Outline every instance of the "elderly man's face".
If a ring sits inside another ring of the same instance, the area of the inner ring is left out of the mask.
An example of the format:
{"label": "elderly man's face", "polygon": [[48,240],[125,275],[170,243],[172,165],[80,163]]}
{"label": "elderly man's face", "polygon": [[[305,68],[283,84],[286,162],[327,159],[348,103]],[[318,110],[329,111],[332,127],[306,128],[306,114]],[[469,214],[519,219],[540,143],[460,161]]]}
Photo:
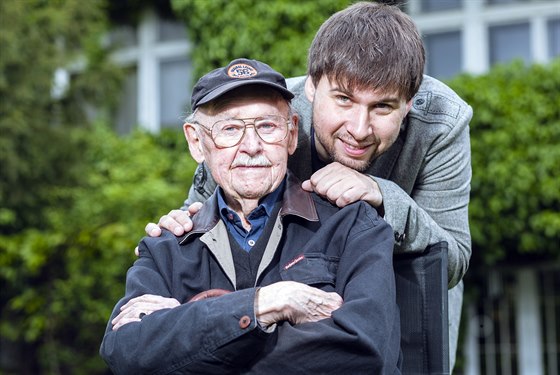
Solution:
{"label": "elderly man's face", "polygon": [[212,139],[209,131],[204,129],[199,125],[185,124],[185,134],[189,143],[189,150],[197,162],[205,161],[210,169],[215,180],[223,189],[228,199],[257,199],[275,190],[280,184],[286,173],[288,156],[295,151],[297,144],[297,117],[289,118],[289,106],[284,100],[262,97],[240,97],[230,101],[216,113],[209,114],[200,109],[196,113],[196,121],[209,130],[218,121],[226,119],[245,119],[246,124],[252,124],[254,118],[270,116],[281,116],[293,122],[293,126],[289,127],[287,136],[278,143],[270,144],[263,141],[256,132],[254,127],[250,126],[245,129],[245,133],[239,144],[231,147],[218,147]]}

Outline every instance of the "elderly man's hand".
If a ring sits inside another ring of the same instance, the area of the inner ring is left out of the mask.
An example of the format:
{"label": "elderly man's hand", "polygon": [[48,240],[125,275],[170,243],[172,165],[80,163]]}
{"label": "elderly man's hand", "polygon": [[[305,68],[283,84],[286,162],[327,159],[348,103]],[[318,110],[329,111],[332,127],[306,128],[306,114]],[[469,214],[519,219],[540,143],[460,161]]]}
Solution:
{"label": "elderly man's hand", "polygon": [[146,294],[129,300],[126,304],[121,307],[119,315],[112,320],[113,330],[115,330],[128,323],[140,321],[144,315],[148,315],[158,310],[176,307],[180,305],[179,301],[173,298],[168,298],[155,295]]}
{"label": "elderly man's hand", "polygon": [[309,322],[314,322],[331,317],[332,312],[338,309],[342,305],[343,300],[337,293],[324,291],[301,283],[290,281],[282,281],[260,288],[255,301],[255,310],[257,318],[262,327],[267,327],[278,322],[287,320],[294,324]]}
{"label": "elderly man's hand", "polygon": [[[169,214],[162,216],[157,224],[153,223],[148,223],[145,228],[146,234],[151,237],[157,237],[161,235],[161,228],[169,230],[177,236],[180,236],[188,232],[192,229],[192,222],[191,217],[199,211],[202,206],[201,202],[196,202],[188,207],[188,211],[178,210],[173,210],[169,212]],[[137,246],[135,252],[136,256],[139,256],[139,251]]]}
{"label": "elderly man's hand", "polygon": [[328,199],[331,203],[335,204],[339,207],[344,207],[347,205],[360,200],[367,202],[372,206],[377,208],[381,207],[383,200],[381,192],[378,185],[372,178],[353,169],[345,166],[337,162],[333,162],[315,172],[309,180],[305,180],[302,184],[303,189],[310,192],[315,192],[319,195]]}

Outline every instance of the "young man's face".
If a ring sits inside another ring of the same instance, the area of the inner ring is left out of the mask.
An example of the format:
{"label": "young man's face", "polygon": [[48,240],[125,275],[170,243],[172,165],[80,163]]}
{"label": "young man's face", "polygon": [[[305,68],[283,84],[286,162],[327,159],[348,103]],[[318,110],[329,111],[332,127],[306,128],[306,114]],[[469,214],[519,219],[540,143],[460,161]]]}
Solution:
{"label": "young man's face", "polygon": [[412,102],[399,97],[395,94],[364,90],[355,90],[350,92],[323,76],[316,87],[309,77],[306,82],[305,93],[313,108],[313,124],[315,132],[315,140],[319,157],[325,161],[336,161],[346,166],[359,171],[364,171],[374,159],[386,151],[397,139],[402,121],[410,109]]}

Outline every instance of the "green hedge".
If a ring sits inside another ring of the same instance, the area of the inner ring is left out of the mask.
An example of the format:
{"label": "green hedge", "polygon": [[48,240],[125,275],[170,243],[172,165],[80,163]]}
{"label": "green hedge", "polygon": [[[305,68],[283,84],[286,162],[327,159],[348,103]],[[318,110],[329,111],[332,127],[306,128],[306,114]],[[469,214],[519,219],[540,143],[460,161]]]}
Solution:
{"label": "green hedge", "polygon": [[473,173],[470,212],[470,222],[473,241],[473,255],[490,264],[499,261],[514,261],[545,257],[559,259],[560,253],[560,58],[550,64],[525,66],[520,62],[495,67],[488,73],[477,77],[466,75],[460,76],[448,83],[475,109],[470,129]]}
{"label": "green hedge", "polygon": [[[103,0],[61,0],[55,1],[33,0],[0,1],[0,166],[0,233],[16,233],[23,228],[31,226],[41,228],[44,222],[42,207],[65,203],[54,199],[47,190],[55,186],[75,184],[80,179],[79,172],[73,165],[80,152],[81,145],[69,139],[68,129],[87,126],[90,121],[85,108],[97,108],[100,115],[109,111],[119,93],[123,72],[106,59],[107,52],[99,44],[100,36],[105,30],[106,23]],[[58,90],[57,95],[51,95],[55,71],[60,68],[68,68],[67,72],[72,75],[71,84],[64,90]],[[87,56],[88,63],[81,66],[79,72],[71,67]]]}
{"label": "green hedge", "polygon": [[50,191],[53,197],[64,196],[67,205],[46,207],[44,229],[28,228],[16,234],[0,236],[0,278],[2,285],[2,310],[0,334],[11,341],[28,343],[28,350],[35,354],[42,372],[82,374],[91,374],[103,371],[104,366],[97,352],[112,307],[124,292],[125,272],[135,259],[133,249],[144,234],[143,228],[148,221],[153,221],[168,210],[179,206],[184,198],[196,164],[189,156],[184,136],[177,132],[155,136],[138,132],[126,137],[119,137],[105,127],[98,126],[86,131],[72,130],[73,135],[84,148],[79,162],[81,179],[80,185],[53,187]]}
{"label": "green hedge", "polygon": [[171,0],[175,14],[183,20],[188,29],[189,38],[196,47],[191,51],[191,58],[194,68],[194,77],[199,77],[212,69],[225,65],[234,58],[243,57],[264,61],[288,77],[298,76],[306,73],[308,48],[316,32],[324,21],[335,12],[343,9],[353,2],[352,0],[318,0],[310,1],[294,0],[272,1],[238,0],[234,1],[224,0],[201,1],[197,0]]}

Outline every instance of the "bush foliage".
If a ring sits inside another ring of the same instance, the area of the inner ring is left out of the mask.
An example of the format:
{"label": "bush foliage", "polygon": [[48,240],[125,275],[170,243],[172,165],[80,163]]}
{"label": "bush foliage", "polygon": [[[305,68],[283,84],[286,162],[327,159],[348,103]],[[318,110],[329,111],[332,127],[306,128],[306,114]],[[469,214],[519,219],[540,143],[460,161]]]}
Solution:
{"label": "bush foliage", "polygon": [[[76,0],[62,0],[54,2],[46,2],[42,0],[27,0],[23,1],[0,1],[0,134],[0,161],[1,167],[0,190],[0,229],[3,233],[14,232],[27,226],[42,227],[43,220],[41,207],[63,203],[46,191],[51,187],[75,183],[80,179],[78,170],[73,167],[73,161],[81,146],[73,142],[67,134],[72,128],[81,127],[87,124],[86,105],[105,109],[113,102],[120,83],[121,71],[109,63],[99,43],[99,34],[105,29],[106,25],[102,2],[98,0],[84,2]],[[72,83],[68,88],[60,87],[53,96],[53,78],[58,68],[66,68],[69,74],[73,74]],[[84,55],[88,56],[88,64],[81,69],[80,74],[72,73],[72,65],[76,65]]]}
{"label": "bush foliage", "polygon": [[[119,92],[122,71],[110,63],[99,42],[107,26],[104,1],[55,0],[0,1],[0,164],[0,320],[0,372],[23,374],[92,374],[105,372],[106,368],[97,353],[110,310],[123,291],[125,272],[134,259],[133,249],[143,234],[144,225],[172,207],[178,207],[183,199],[195,165],[188,156],[184,137],[177,133],[153,136],[137,132],[126,137],[119,137],[101,122],[93,123],[85,109],[95,107],[100,120],[109,113]],[[72,78],[68,86],[53,92],[53,77],[59,68],[65,68]]]}
{"label": "bush foliage", "polygon": [[176,14],[184,20],[189,32],[189,38],[197,48],[193,48],[191,58],[194,68],[194,77],[199,77],[210,70],[224,65],[235,58],[243,57],[264,61],[287,77],[300,76],[306,73],[308,48],[318,28],[329,16],[351,4],[352,0],[318,0],[312,1],[290,0],[279,1],[229,0],[202,1],[198,0],[171,0]]}
{"label": "bush foliage", "polygon": [[48,189],[53,196],[64,196],[69,205],[46,207],[44,229],[27,228],[16,234],[0,236],[0,279],[3,285],[2,298],[3,302],[0,329],[2,336],[13,341],[21,340],[32,344],[42,369],[56,368],[63,373],[92,374],[103,370],[104,366],[97,353],[102,335],[113,305],[123,295],[126,270],[135,259],[133,249],[144,234],[143,228],[148,221],[153,221],[167,209],[178,207],[184,198],[196,164],[188,157],[186,144],[181,134],[173,133],[154,136],[139,132],[120,138],[105,127],[97,126],[87,131],[73,131],[84,147],[79,163],[81,179],[80,184],[73,186],[58,186]]}
{"label": "bush foliage", "polygon": [[520,62],[495,67],[488,73],[477,77],[461,75],[449,83],[475,110],[471,126],[471,141],[473,174],[470,211],[471,230],[473,241],[473,255],[480,256],[487,264],[499,261],[513,261],[521,255],[526,260],[537,255],[558,258],[560,253],[560,146],[560,58],[547,65],[525,66]]}

